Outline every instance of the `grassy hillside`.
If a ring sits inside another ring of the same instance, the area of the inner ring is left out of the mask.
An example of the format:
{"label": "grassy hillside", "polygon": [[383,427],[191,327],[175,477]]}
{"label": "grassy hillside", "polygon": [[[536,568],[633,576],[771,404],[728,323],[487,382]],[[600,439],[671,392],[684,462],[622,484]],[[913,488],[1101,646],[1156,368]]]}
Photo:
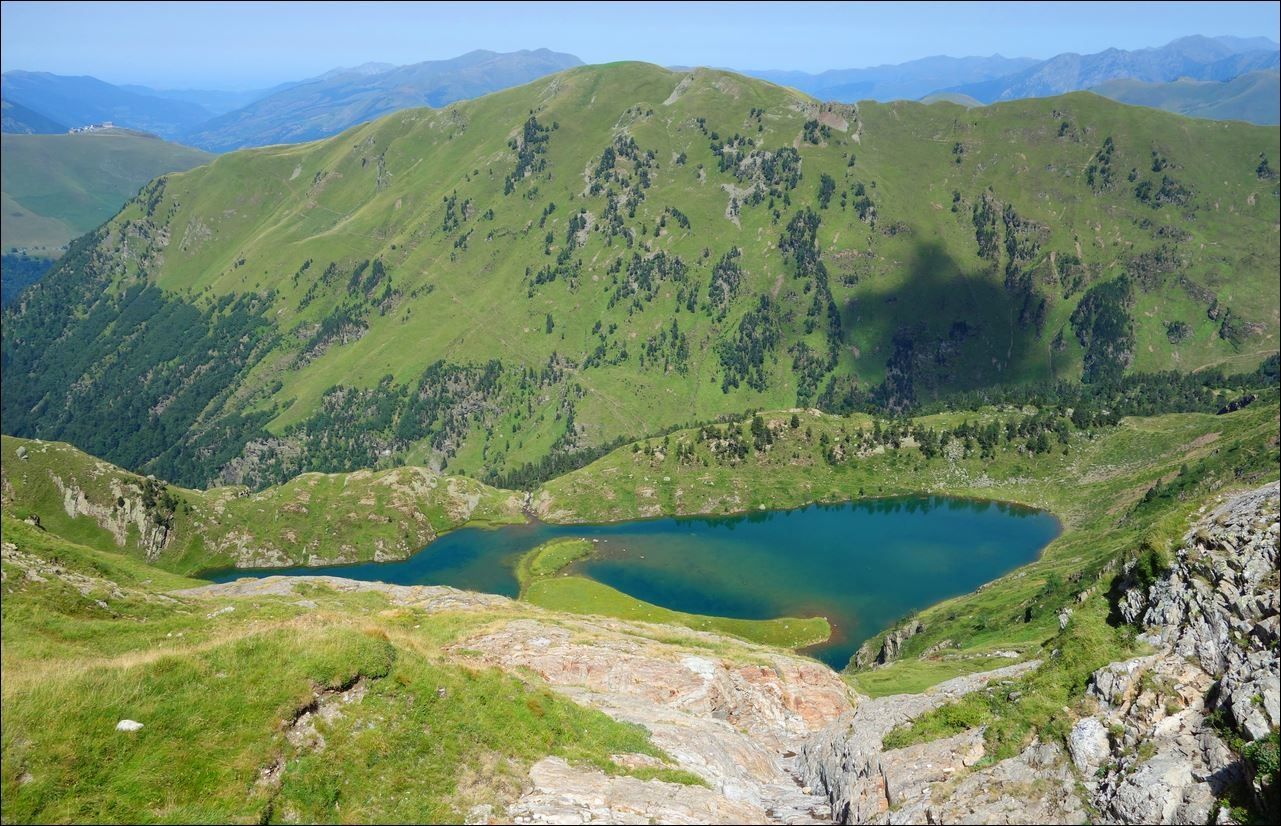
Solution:
{"label": "grassy hillside", "polygon": [[157,181],[70,256],[4,325],[4,428],[13,434],[64,439],[118,463],[193,485],[218,477],[260,486],[308,469],[333,471],[408,462],[523,485],[538,472],[510,473],[536,461],[552,469],[576,452],[755,407],[902,410],[960,391],[1052,379],[1108,381],[1127,371],[1223,365],[1248,369],[1277,347],[1278,129],[1191,121],[1082,94],[968,110],[945,104],[823,105],[771,84],[716,71],[673,72],[639,63],[581,68],[442,110],[403,111],[322,142],[232,153],[207,166]]}
{"label": "grassy hillside", "polygon": [[212,156],[199,150],[167,142],[147,134],[118,129],[92,133],[48,135],[3,135],[4,163],[0,180],[4,209],[0,226],[3,249],[21,248],[35,254],[58,255],[62,246],[112,217],[149,180],[166,173],[185,170],[208,161]]}
{"label": "grassy hillside", "polygon": [[1150,83],[1129,79],[1114,80],[1093,89],[1096,93],[1121,102],[1158,108],[1194,117],[1224,120],[1239,120],[1262,124],[1276,124],[1281,122],[1281,75],[1276,71],[1256,71],[1222,82],[1181,79],[1167,83]]}
{"label": "grassy hillside", "polygon": [[225,487],[204,491],[186,489],[124,471],[65,444],[6,438],[2,440],[3,462],[0,472],[5,512],[18,517],[35,517],[40,524],[64,537],[105,551],[126,552],[164,569],[188,574],[214,567],[257,567],[399,559],[415,552],[442,533],[465,524],[495,524],[523,520],[520,497],[468,479],[444,476],[417,467],[339,475],[304,474],[283,485],[252,493],[242,487]]}
{"label": "grassy hillside", "polygon": [[[700,784],[702,779],[676,769],[641,726],[621,723],[568,701],[531,676],[517,677],[475,663],[447,646],[496,621],[518,618],[532,609],[455,598],[453,607],[396,604],[378,593],[343,593],[321,586],[302,587],[298,593],[242,599],[204,599],[169,592],[195,584],[125,556],[88,548],[11,518],[3,516],[3,817],[6,822],[408,822],[461,822],[471,806],[511,802],[535,761],[550,754],[613,774]],[[613,754],[651,757],[646,765],[616,763]],[[136,733],[115,730],[123,718],[144,723]],[[199,744],[202,760],[190,760],[192,744]]]}

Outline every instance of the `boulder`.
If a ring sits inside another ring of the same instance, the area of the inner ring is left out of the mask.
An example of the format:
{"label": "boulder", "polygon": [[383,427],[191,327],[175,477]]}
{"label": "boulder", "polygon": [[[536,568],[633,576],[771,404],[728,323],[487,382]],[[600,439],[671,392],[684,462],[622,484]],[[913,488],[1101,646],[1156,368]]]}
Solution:
{"label": "boulder", "polygon": [[1074,765],[1083,773],[1092,774],[1110,757],[1111,747],[1106,727],[1096,717],[1087,717],[1078,721],[1073,727],[1068,738],[1068,750]]}

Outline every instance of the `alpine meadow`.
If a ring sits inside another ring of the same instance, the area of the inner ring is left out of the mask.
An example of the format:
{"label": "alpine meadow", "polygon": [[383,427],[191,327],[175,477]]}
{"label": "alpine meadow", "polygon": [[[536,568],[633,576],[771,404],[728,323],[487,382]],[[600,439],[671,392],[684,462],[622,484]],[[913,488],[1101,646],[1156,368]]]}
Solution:
{"label": "alpine meadow", "polygon": [[[449,61],[365,64],[257,91],[159,91],[87,78],[13,71],[5,131],[55,132],[80,111],[180,111],[221,155],[164,142],[151,134],[68,122],[71,134],[5,134],[5,302],[2,323],[3,821],[14,822],[1273,823],[1280,812],[1281,129],[1259,90],[1275,82],[1276,47],[1268,37],[1185,37],[1161,48],[1051,57],[931,58],[820,74],[591,62],[560,51],[472,52]],[[983,104],[948,87],[1019,90],[1056,67],[1055,81],[1204,118],[1076,91]],[[762,77],[833,88],[932,89],[922,100],[822,100]],[[524,19],[515,8],[466,6],[434,19],[442,32],[492,12],[497,33]],[[825,5],[834,29],[920,9]],[[640,8],[605,4],[568,29],[614,43],[595,22]],[[445,6],[361,4],[361,16],[443,13]],[[297,31],[346,19],[354,40],[362,22],[335,5]],[[783,25],[777,9],[745,9],[754,26]],[[614,55],[660,59],[639,27],[634,51]],[[1006,8],[1014,15],[1065,14],[1036,3]]]}

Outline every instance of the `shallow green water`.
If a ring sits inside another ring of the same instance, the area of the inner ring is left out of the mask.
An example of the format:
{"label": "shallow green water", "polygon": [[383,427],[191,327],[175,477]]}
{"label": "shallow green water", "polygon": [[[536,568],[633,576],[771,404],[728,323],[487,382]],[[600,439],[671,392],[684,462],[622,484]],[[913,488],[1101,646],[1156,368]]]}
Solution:
{"label": "shallow green water", "polygon": [[406,561],[341,566],[224,572],[211,578],[220,581],[277,574],[324,574],[402,584],[440,584],[516,597],[519,588],[512,570],[518,557],[539,544],[557,537],[578,536],[597,540],[597,555],[572,569],[642,600],[685,612],[744,618],[823,615],[833,624],[834,638],[808,652],[837,668],[843,667],[861,642],[906,613],[966,592],[1032,560],[1060,532],[1058,521],[1048,513],[999,503],[940,497],[903,497],[725,517],[664,518],[600,525],[526,525],[452,531]]}

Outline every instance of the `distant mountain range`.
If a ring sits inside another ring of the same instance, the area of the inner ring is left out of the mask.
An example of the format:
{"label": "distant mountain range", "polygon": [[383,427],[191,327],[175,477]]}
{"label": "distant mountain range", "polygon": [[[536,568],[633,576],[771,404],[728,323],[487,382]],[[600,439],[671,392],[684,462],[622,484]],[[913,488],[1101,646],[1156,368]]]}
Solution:
{"label": "distant mountain range", "polygon": [[66,132],[66,128],[106,122],[153,133],[167,139],[214,151],[226,151],[250,146],[319,139],[400,108],[441,105],[522,84],[582,63],[576,56],[541,49],[504,53],[479,50],[449,60],[429,61],[406,66],[372,63],[353,68],[336,69],[315,78],[255,91],[233,92],[210,90],[157,90],[142,86],[116,86],[91,77],[70,77],[41,72],[13,71],[3,74],[4,131],[22,133]]}
{"label": "distant mountain range", "polygon": [[[396,110],[421,106],[438,107],[531,81],[583,63],[573,55],[538,49],[506,53],[478,50],[454,58],[399,66],[380,62],[335,69],[316,77],[257,90],[162,90],[136,85],[116,86],[91,77],[71,77],[39,72],[13,71],[3,74],[4,133],[63,133],[70,127],[105,122],[151,132],[169,140],[217,152],[254,146],[318,140]],[[1276,73],[1281,66],[1279,45],[1267,38],[1189,36],[1160,47],[1130,51],[1114,49],[1088,55],[1064,53],[1043,61],[1025,57],[929,57],[900,64],[810,73],[781,70],[749,70],[745,74],[799,90],[823,100],[854,102],[861,100],[948,100],[970,105],[1088,90],[1128,103],[1153,106],[1196,117],[1227,118],[1263,123],[1277,123]]]}
{"label": "distant mountain range", "polygon": [[1252,71],[1278,68],[1281,55],[1277,44],[1265,38],[1214,38],[1195,36],[1176,40],[1162,47],[1132,51],[1112,49],[1089,55],[1065,53],[1002,77],[976,82],[951,85],[942,90],[967,95],[984,103],[1033,97],[1043,97],[1092,88],[1111,81],[1126,79],[1152,83],[1163,83],[1186,79],[1208,81],[1227,81]]}
{"label": "distant mountain range", "polygon": [[382,64],[371,64],[351,70],[342,70],[308,82],[300,83],[209,121],[187,135],[187,143],[214,151],[226,151],[242,147],[313,140],[333,135],[351,126],[400,109],[424,106],[438,107],[530,81],[583,63],[577,57],[541,49],[503,54],[479,50],[451,59],[389,68]]}
{"label": "distant mountain range", "polygon": [[[945,100],[971,105],[1089,90],[1124,102],[1152,106],[1196,117],[1229,118],[1268,124],[1277,122],[1277,97],[1266,73],[1281,66],[1279,45],[1266,37],[1249,38],[1189,36],[1160,47],[1130,51],[1112,49],[1089,55],[1066,53],[1041,61],[1028,58],[935,56],[897,65],[827,71],[819,74],[755,69],[747,74],[800,90],[821,99],[852,103],[861,100]],[[1133,84],[1172,84],[1169,89],[1143,89]],[[1248,81],[1236,80],[1262,72]]]}
{"label": "distant mountain range", "polygon": [[815,74],[794,71],[748,70],[745,74],[797,89],[820,99],[853,103],[862,100],[889,101],[899,99],[917,99],[958,82],[975,83],[1001,78],[1031,67],[1040,62],[1032,58],[1008,58],[995,54],[990,57],[960,57],[934,56],[899,64],[857,69],[838,69]]}
{"label": "distant mountain range", "polygon": [[203,107],[187,101],[168,99],[130,91],[89,76],[62,76],[44,72],[10,71],[0,76],[0,94],[6,102],[22,106],[55,122],[71,127],[111,122],[115,125],[150,132],[171,140],[177,140],[188,130],[209,119],[209,114]]}

